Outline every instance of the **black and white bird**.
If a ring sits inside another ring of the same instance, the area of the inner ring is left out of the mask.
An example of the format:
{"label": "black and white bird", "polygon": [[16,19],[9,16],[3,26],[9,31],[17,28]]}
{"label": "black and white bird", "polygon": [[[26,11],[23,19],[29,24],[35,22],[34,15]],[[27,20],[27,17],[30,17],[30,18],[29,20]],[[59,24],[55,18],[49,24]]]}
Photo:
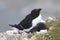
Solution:
{"label": "black and white bird", "polygon": [[11,26],[17,28],[17,29],[22,30],[26,32],[34,32],[39,31],[43,29],[46,29],[46,25],[44,24],[45,22],[46,21],[42,20],[42,15],[41,17],[40,11],[43,9],[40,8],[38,9],[33,9],[30,14],[25,17],[25,19],[23,19],[17,26],[16,24],[14,25],[9,24],[9,26]]}

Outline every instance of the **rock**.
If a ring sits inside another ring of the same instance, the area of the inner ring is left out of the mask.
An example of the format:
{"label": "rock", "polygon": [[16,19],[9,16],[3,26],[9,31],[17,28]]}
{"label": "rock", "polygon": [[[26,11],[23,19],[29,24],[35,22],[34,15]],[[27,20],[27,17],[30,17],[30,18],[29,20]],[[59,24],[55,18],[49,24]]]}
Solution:
{"label": "rock", "polygon": [[55,18],[49,17],[47,18],[47,22],[55,21]]}
{"label": "rock", "polygon": [[0,33],[0,40],[7,40],[7,39],[4,34]]}
{"label": "rock", "polygon": [[[19,31],[15,30],[11,30],[1,33],[0,34],[0,40],[35,40],[37,35],[40,35],[40,33],[36,33],[35,31],[34,35],[32,35],[29,39],[28,37],[29,33],[23,32],[19,33]],[[43,31],[42,29],[41,33]],[[31,32],[30,34],[32,34]],[[38,36],[38,38],[39,38],[39,37]]]}

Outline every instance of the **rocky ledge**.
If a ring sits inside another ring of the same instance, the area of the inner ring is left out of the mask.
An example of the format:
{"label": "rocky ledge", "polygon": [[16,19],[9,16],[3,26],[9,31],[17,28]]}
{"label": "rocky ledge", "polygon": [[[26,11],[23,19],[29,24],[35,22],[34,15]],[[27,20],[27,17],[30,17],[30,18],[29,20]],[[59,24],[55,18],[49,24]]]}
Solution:
{"label": "rocky ledge", "polygon": [[[49,33],[53,33],[53,34],[56,32],[57,33],[56,31],[54,33],[53,32],[52,30],[54,29],[53,27],[57,28],[55,27],[58,24],[59,21],[59,19],[58,22],[52,18],[50,17],[48,18],[48,20],[46,21],[47,22],[46,24],[47,24],[48,28],[49,28],[49,31],[47,33],[41,34],[39,32],[35,32],[35,33],[26,33],[26,32],[21,32],[20,34],[18,31],[15,30],[10,30],[2,33],[0,33],[0,40],[50,40],[50,39],[53,40],[53,38],[56,38],[52,36],[52,34]],[[54,23],[56,23],[56,25]],[[55,26],[54,25],[55,25]],[[54,39],[55,40],[55,39]]]}

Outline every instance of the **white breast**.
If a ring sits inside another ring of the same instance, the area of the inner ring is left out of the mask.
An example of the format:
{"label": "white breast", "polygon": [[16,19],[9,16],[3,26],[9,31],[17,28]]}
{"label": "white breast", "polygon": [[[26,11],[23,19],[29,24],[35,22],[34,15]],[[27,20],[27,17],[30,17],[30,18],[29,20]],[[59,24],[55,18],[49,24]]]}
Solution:
{"label": "white breast", "polygon": [[36,26],[37,24],[41,22],[45,23],[44,19],[43,21],[42,18],[41,13],[39,16],[32,21],[32,26]]}

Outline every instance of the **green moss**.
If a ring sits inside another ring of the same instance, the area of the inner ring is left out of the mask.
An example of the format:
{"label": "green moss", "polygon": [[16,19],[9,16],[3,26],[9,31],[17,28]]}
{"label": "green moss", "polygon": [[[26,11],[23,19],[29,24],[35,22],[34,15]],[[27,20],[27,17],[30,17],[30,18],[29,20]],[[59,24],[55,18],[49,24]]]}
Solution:
{"label": "green moss", "polygon": [[34,35],[36,34],[34,33],[30,33],[28,36],[28,38],[30,38]]}

